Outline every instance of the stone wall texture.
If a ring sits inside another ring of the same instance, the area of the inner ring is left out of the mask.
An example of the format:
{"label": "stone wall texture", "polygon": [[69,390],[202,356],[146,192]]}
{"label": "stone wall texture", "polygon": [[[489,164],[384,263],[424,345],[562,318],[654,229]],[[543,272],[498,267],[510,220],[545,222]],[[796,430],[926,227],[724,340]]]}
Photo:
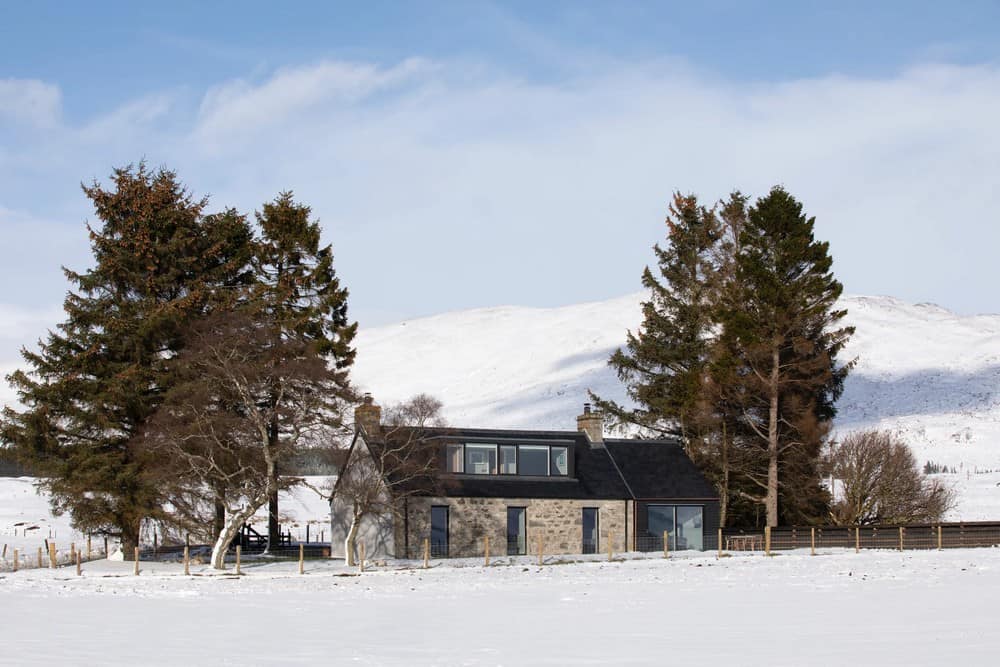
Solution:
{"label": "stone wall texture", "polygon": [[582,508],[598,508],[600,538],[598,552],[607,552],[609,535],[615,552],[633,548],[635,542],[630,530],[634,515],[634,502],[625,500],[586,500],[514,498],[410,497],[407,504],[406,520],[397,523],[398,533],[396,537],[397,557],[418,558],[422,556],[424,540],[430,536],[430,507],[446,505],[449,509],[449,557],[480,556],[484,554],[485,536],[490,536],[490,554],[498,556],[507,555],[507,507],[526,507],[528,554],[537,554],[539,538],[545,555],[578,554],[582,552]]}

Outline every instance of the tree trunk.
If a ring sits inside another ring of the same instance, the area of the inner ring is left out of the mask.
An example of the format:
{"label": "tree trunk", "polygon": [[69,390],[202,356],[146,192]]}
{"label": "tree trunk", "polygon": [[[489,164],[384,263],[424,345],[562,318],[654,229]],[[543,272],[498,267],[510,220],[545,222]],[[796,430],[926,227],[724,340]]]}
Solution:
{"label": "tree trunk", "polygon": [[267,550],[280,545],[280,524],[278,520],[278,514],[279,510],[278,503],[278,492],[274,491],[268,498],[268,539]]}
{"label": "tree trunk", "polygon": [[356,546],[356,540],[361,521],[361,515],[354,515],[345,540],[345,564],[348,566],[356,566],[355,556]]}
{"label": "tree trunk", "polygon": [[213,535],[217,536],[221,534],[225,526],[225,506],[221,499],[216,498],[214,505],[215,514],[213,524]]}
{"label": "tree trunk", "polygon": [[766,518],[767,526],[774,527],[778,525],[778,489],[779,485],[778,470],[779,445],[778,438],[779,381],[780,363],[780,350],[778,344],[774,341],[771,353],[771,367],[769,387],[770,399],[768,429],[768,469],[766,503]]}
{"label": "tree trunk", "polygon": [[720,527],[726,527],[728,515],[730,476],[729,449],[729,443],[725,421],[723,419],[722,428],[722,447],[721,456],[722,482],[720,492]]}
{"label": "tree trunk", "polygon": [[129,561],[134,561],[134,549],[139,546],[141,531],[141,519],[132,523],[127,521],[123,522],[121,537],[121,547],[123,552],[124,560]]}
{"label": "tree trunk", "polygon": [[232,541],[236,537],[243,526],[265,502],[263,498],[261,500],[249,503],[240,511],[230,514],[224,524],[222,531],[218,534],[214,543],[211,558],[212,568],[220,570],[225,570],[225,556]]}

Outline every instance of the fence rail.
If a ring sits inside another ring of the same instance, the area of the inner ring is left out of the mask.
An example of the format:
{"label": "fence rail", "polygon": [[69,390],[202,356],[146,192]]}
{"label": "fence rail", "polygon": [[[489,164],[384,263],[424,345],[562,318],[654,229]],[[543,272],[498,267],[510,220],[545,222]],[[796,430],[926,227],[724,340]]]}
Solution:
{"label": "fence rail", "polygon": [[[770,550],[812,548],[897,549],[902,550],[989,547],[1000,546],[1000,522],[962,522],[957,523],[862,526],[805,526],[775,527],[770,529]],[[724,551],[766,550],[766,530],[737,529],[729,528],[722,531]]]}

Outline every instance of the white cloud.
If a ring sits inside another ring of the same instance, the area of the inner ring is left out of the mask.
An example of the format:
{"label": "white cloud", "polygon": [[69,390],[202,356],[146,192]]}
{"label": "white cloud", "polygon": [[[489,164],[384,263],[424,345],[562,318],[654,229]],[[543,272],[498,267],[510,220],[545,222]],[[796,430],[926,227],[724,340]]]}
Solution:
{"label": "white cloud", "polygon": [[59,122],[61,107],[61,95],[59,87],[37,80],[7,78],[9,79],[0,79],[0,121],[5,117],[18,122],[41,127],[51,127]]}

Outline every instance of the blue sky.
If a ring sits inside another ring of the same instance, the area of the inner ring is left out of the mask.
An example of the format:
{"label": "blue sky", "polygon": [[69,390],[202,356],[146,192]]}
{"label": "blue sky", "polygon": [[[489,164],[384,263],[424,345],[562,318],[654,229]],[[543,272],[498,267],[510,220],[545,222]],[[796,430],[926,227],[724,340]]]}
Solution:
{"label": "blue sky", "polygon": [[338,270],[351,292],[351,310],[364,326],[450,310],[504,304],[548,306],[608,298],[639,289],[639,274],[664,234],[663,216],[671,191],[695,192],[710,203],[737,188],[756,196],[782,182],[817,216],[817,235],[831,242],[836,271],[849,292],[934,302],[963,313],[1000,312],[1000,293],[995,288],[1000,176],[1000,2],[511,3],[304,3],[276,10],[275,3],[13,3],[4,7],[0,28],[0,241],[7,259],[0,267],[0,368],[13,363],[16,348],[58,320],[64,290],[60,264],[81,268],[90,260],[83,222],[93,219],[79,182],[106,178],[112,167],[142,159],[173,168],[196,194],[209,194],[214,208],[233,205],[249,213],[286,188],[313,206],[336,253]]}

